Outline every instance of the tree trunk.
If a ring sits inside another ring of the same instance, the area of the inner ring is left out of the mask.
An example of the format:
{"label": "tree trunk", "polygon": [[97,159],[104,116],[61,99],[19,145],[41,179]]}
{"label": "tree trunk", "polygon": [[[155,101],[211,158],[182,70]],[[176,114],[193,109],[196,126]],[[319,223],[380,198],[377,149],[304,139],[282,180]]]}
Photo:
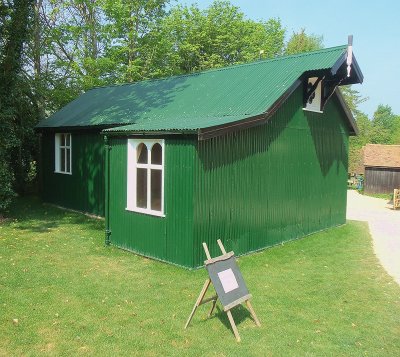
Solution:
{"label": "tree trunk", "polygon": [[40,13],[43,4],[43,0],[36,0],[34,7],[34,17],[33,40],[33,50],[32,48],[33,58],[34,76],[36,95],[36,103],[37,105],[39,118],[44,118],[45,114],[45,108],[44,99],[42,93],[42,83],[41,48],[42,30],[42,26],[40,17]]}

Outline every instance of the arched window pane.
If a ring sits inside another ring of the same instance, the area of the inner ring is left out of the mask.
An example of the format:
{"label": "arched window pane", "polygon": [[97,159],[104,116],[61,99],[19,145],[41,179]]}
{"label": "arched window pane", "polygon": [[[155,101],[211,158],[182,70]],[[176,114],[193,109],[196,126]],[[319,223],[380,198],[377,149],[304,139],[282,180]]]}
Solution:
{"label": "arched window pane", "polygon": [[161,165],[162,163],[162,148],[160,144],[158,143],[157,143],[153,145],[151,153],[151,163],[154,164]]}
{"label": "arched window pane", "polygon": [[141,163],[144,164],[148,163],[148,153],[146,145],[142,143],[140,143],[137,147],[137,163]]}

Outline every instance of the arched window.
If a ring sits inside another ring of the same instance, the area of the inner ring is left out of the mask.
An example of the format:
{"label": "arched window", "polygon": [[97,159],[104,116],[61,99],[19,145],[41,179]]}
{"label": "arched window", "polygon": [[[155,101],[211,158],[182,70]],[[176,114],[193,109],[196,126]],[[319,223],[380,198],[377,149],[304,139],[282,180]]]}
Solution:
{"label": "arched window", "polygon": [[128,139],[128,144],[127,197],[127,209],[134,211],[156,215],[163,216],[164,178],[164,140],[150,140]]}

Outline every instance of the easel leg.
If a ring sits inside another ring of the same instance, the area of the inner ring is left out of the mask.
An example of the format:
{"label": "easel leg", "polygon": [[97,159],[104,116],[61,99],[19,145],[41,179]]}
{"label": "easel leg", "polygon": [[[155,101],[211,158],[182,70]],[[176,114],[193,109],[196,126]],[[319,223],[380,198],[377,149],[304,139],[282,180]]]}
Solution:
{"label": "easel leg", "polygon": [[239,342],[241,341],[240,336],[235,323],[234,321],[230,310],[227,311],[228,318],[232,327],[232,329],[236,338],[237,342]]}
{"label": "easel leg", "polygon": [[212,306],[209,312],[208,317],[210,317],[213,312],[217,302],[217,298],[214,300],[213,301]]}
{"label": "easel leg", "polygon": [[250,300],[246,300],[246,304],[250,312],[252,317],[255,322],[255,323],[257,326],[261,326],[260,321],[259,321],[257,316],[250,302]]}
{"label": "easel leg", "polygon": [[198,298],[188,319],[186,323],[184,328],[186,329],[190,322],[197,308],[200,304],[205,295],[208,288],[211,282],[210,278],[209,280],[208,278],[205,282]]}

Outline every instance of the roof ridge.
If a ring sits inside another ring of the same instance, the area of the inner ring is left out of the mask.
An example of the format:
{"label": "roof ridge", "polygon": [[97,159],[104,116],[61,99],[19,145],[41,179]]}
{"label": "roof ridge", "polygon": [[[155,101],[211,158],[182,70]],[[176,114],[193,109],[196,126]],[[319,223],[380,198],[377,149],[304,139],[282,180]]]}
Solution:
{"label": "roof ridge", "polygon": [[339,46],[330,47],[312,51],[303,52],[295,54],[278,56],[262,60],[257,60],[250,62],[235,64],[217,68],[213,68],[190,73],[174,75],[166,77],[158,78],[146,79],[133,82],[124,83],[107,85],[101,86],[97,86],[90,88],[87,92],[92,90],[104,88],[117,87],[127,86],[145,82],[156,82],[174,79],[194,76],[212,72],[217,72],[221,71],[230,70],[234,68],[257,65],[269,62],[272,62],[289,58],[303,57],[318,53],[322,53],[329,52],[342,48],[343,49],[347,48],[347,45],[341,45]]}

